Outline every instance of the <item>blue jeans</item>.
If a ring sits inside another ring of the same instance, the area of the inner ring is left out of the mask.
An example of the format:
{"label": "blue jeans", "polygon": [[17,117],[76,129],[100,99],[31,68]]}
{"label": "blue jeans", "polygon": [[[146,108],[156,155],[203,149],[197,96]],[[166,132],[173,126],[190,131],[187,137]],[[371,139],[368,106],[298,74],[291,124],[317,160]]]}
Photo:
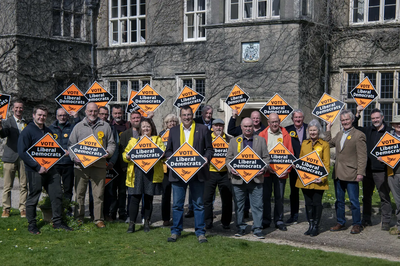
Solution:
{"label": "blue jeans", "polygon": [[258,233],[262,231],[262,226],[263,204],[263,184],[258,184],[253,181],[252,180],[249,184],[233,185],[234,199],[235,203],[236,223],[236,227],[240,229],[245,230],[247,226],[243,219],[244,213],[244,207],[247,193],[249,194],[251,210],[252,210],[253,224],[252,229],[254,233]]}
{"label": "blue jeans", "polygon": [[196,176],[187,183],[185,183],[181,180],[177,182],[172,182],[173,198],[173,205],[172,210],[173,224],[171,228],[171,234],[181,235],[181,231],[183,230],[183,223],[184,203],[186,194],[186,190],[188,185],[192,196],[192,202],[194,209],[195,233],[197,237],[206,233],[205,227],[204,212],[203,198],[204,190],[204,182],[200,182]]}
{"label": "blue jeans", "polygon": [[282,179],[278,178],[275,174],[270,174],[270,176],[264,178],[264,188],[263,203],[264,207],[263,218],[263,224],[270,225],[272,220],[271,215],[271,203],[272,189],[274,192],[274,221],[275,225],[284,224],[283,220],[284,212],[284,207],[283,203],[284,199],[284,194],[286,179]]}
{"label": "blue jeans", "polygon": [[361,225],[361,216],[359,198],[359,183],[354,181],[353,182],[340,180],[336,178],[334,183],[335,189],[335,193],[336,199],[335,206],[337,218],[337,222],[342,225],[345,225],[346,221],[345,214],[345,197],[346,189],[348,194],[351,204],[350,208],[352,212],[352,217],[353,221],[352,225]]}

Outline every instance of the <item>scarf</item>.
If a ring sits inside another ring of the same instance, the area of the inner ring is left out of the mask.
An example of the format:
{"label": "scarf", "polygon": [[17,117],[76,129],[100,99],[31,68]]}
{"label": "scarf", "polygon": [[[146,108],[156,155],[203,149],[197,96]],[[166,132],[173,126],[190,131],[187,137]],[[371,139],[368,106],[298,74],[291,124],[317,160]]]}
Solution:
{"label": "scarf", "polygon": [[[194,134],[195,130],[195,123],[196,122],[192,121],[188,143],[193,147]],[[183,123],[181,123],[180,128],[180,145],[182,145],[185,141],[185,134],[183,128]]]}

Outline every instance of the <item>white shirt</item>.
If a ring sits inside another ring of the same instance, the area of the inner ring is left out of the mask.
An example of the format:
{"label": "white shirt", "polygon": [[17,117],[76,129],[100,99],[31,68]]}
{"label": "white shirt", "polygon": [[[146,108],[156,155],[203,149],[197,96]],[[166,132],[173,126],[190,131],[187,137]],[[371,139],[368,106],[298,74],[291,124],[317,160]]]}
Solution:
{"label": "white shirt", "polygon": [[20,119],[16,118],[13,114],[13,116],[16,122],[19,132],[21,133],[21,132],[24,128],[25,127],[25,123],[24,118]]}
{"label": "white shirt", "polygon": [[188,129],[185,128],[183,124],[182,125],[185,136],[185,141],[188,142],[189,140],[190,133],[191,129],[191,125]]}

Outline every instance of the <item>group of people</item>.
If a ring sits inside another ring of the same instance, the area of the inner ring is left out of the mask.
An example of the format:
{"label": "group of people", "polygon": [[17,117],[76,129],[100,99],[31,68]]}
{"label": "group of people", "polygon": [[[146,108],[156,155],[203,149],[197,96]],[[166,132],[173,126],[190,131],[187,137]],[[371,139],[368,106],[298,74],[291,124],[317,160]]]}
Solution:
{"label": "group of people", "polygon": [[[213,118],[213,108],[208,105],[202,108],[202,116],[195,119],[190,106],[180,108],[179,117],[171,113],[164,118],[162,131],[158,133],[152,118],[154,114],[149,112],[146,117],[135,111],[129,114],[129,122],[123,120],[124,113],[121,106],[113,106],[110,122],[108,107],[99,107],[93,102],[88,103],[82,121],[75,112],[68,113],[62,108],[57,109],[56,120],[50,127],[45,126],[48,111],[45,106],[36,106],[33,111],[33,121],[27,124],[23,117],[23,102],[15,101],[12,106],[13,116],[4,121],[0,120],[0,138],[8,137],[3,156],[4,167],[3,218],[10,217],[10,195],[16,171],[20,181],[20,215],[28,219],[28,230],[33,234],[41,233],[36,225],[36,209],[42,188],[46,189],[52,203],[53,217],[53,228],[71,230],[61,219],[62,199],[72,200],[72,191],[74,186],[76,199],[75,217],[82,222],[85,214],[85,196],[89,183],[92,197],[91,214],[97,227],[105,228],[105,221],[120,219],[129,223],[127,233],[135,232],[140,203],[142,203],[143,230],[147,233],[150,229],[154,195],[162,195],[161,214],[164,226],[171,226],[171,235],[167,242],[177,242],[183,228],[183,218],[194,217],[195,233],[199,243],[207,243],[206,230],[214,227],[213,205],[217,186],[220,193],[222,204],[221,224],[223,229],[230,229],[233,205],[235,209],[236,237],[245,236],[247,225],[245,221],[251,211],[253,222],[252,231],[255,238],[265,238],[262,230],[273,225],[281,231],[287,231],[287,225],[297,223],[299,216],[299,189],[304,194],[305,211],[309,226],[304,235],[317,236],[323,211],[322,199],[324,192],[329,187],[328,176],[321,177],[305,187],[294,169],[290,168],[278,176],[269,165],[270,159],[269,151],[280,142],[298,159],[313,151],[317,152],[326,169],[330,171],[330,148],[335,148],[335,161],[332,176],[335,188],[337,224],[329,229],[337,232],[346,228],[345,209],[345,196],[346,190],[351,203],[352,219],[352,234],[359,234],[364,227],[371,225],[372,193],[376,185],[381,200],[382,230],[389,230],[392,211],[389,192],[393,194],[397,207],[396,213],[398,230],[400,229],[400,167],[392,169],[369,153],[386,131],[400,139],[400,116],[395,116],[390,126],[385,124],[383,113],[375,108],[371,113],[372,127],[358,127],[358,120],[363,108],[358,106],[356,116],[349,110],[341,110],[340,115],[341,130],[335,137],[331,135],[331,124],[327,124],[325,133],[317,119],[312,120],[308,124],[304,123],[304,113],[299,109],[292,111],[292,125],[283,128],[278,114],[270,113],[267,127],[261,123],[261,115],[257,110],[236,125],[238,114],[234,109],[227,128],[228,132],[224,133],[225,121]],[[165,163],[185,141],[206,159],[206,164],[186,183],[174,172]],[[26,151],[49,131],[68,154],[53,167],[47,170],[27,155]],[[164,152],[162,157],[147,173],[135,165],[128,153],[144,135],[148,137]],[[251,181],[246,183],[228,163],[249,145],[265,164]],[[93,134],[108,153],[104,157],[85,168],[68,148]],[[210,163],[214,153],[212,142],[220,135],[229,145],[226,157],[226,165],[220,170]],[[290,185],[290,218],[284,222],[284,193],[287,178]],[[111,169],[117,170],[119,176],[105,186],[106,171]],[[359,182],[363,182],[363,206],[362,217],[359,199]],[[184,215],[184,206],[187,189],[189,193],[189,211]],[[163,141],[162,136],[169,129],[169,139]],[[273,215],[271,205],[272,191],[274,202]],[[70,124],[69,114],[75,117]],[[172,222],[171,217],[171,193],[172,197]]]}

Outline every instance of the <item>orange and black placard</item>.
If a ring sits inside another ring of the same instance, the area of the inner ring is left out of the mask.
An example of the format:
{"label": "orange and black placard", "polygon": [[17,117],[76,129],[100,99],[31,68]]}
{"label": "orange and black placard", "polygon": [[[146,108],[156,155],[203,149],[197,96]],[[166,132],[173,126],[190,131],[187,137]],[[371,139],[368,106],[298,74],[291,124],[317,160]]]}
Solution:
{"label": "orange and black placard", "polygon": [[1,115],[2,119],[6,119],[7,118],[8,110],[11,98],[11,96],[6,94],[0,94],[0,117]]}
{"label": "orange and black placard", "polygon": [[193,112],[194,115],[205,97],[190,88],[186,86],[185,86],[181,92],[179,93],[178,97],[174,103],[174,104],[177,108],[181,108],[185,106],[190,106]]}
{"label": "orange and black placard", "polygon": [[212,143],[214,149],[214,153],[210,162],[219,172],[225,165],[226,159],[226,155],[228,150],[229,144],[220,136],[219,136],[215,138],[215,139]]}
{"label": "orange and black placard", "polygon": [[189,144],[185,141],[166,162],[167,166],[171,169],[186,183],[198,172],[200,168],[206,164],[206,160]]}
{"label": "orange and black placard", "polygon": [[281,121],[281,122],[292,113],[293,109],[277,92],[260,110],[260,111],[265,117],[269,119],[269,114],[273,113],[277,113]]}
{"label": "orange and black placard", "polygon": [[280,142],[271,149],[269,153],[270,155],[270,168],[275,172],[278,177],[281,177],[285,171],[289,169],[292,165],[292,162],[297,158]]}
{"label": "orange and black placard", "polygon": [[85,95],[89,100],[90,102],[94,102],[99,107],[105,106],[106,105],[112,100],[113,96],[112,94],[111,94],[103,88],[100,84],[95,81],[92,85],[88,90]]}
{"label": "orange and black placard", "polygon": [[[105,185],[107,185],[112,181],[119,175],[117,171],[113,168],[112,169],[108,169],[106,170],[106,174]],[[107,162],[106,165],[108,166]]]}
{"label": "orange and black placard", "polygon": [[168,141],[169,135],[170,132],[168,128],[163,134],[161,137],[162,141],[165,143],[169,142]]}
{"label": "orange and black placard", "polygon": [[231,108],[238,111],[238,115],[240,115],[245,105],[248,101],[250,98],[250,96],[245,92],[236,84],[235,84],[233,88],[229,94],[225,102]]}
{"label": "orange and black placard", "polygon": [[132,161],[143,171],[146,173],[152,168],[163,155],[164,151],[157,146],[149,137],[145,136],[139,140],[136,144],[127,154]]}
{"label": "orange and black placard", "polygon": [[378,95],[373,85],[367,76],[365,79],[356,86],[351,92],[351,94],[354,99],[357,103],[357,104],[361,106],[365,109]]}
{"label": "orange and black placard", "polygon": [[146,84],[138,93],[133,96],[132,101],[134,103],[138,106],[139,106],[142,111],[146,113],[147,112],[153,112],[164,102],[164,98],[159,94],[148,84]]}
{"label": "orange and black placard", "polygon": [[89,100],[83,94],[78,88],[75,84],[71,84],[70,86],[59,95],[55,98],[55,101],[60,104],[60,105],[68,114],[72,111],[78,112],[81,109],[87,104]]}
{"label": "orange and black placard", "polygon": [[304,186],[306,186],[310,184],[316,180],[316,179],[324,177],[324,176],[328,175],[328,173],[326,169],[316,151],[314,151],[300,158],[293,162],[293,165],[300,179]]}
{"label": "orange and black placard", "polygon": [[344,103],[325,93],[323,95],[318,102],[316,106],[312,112],[312,114],[322,119],[328,123],[333,123],[337,117],[339,113],[343,108],[345,104]]}
{"label": "orange and black placard", "polygon": [[107,154],[107,152],[106,151],[94,136],[93,134],[70,147],[70,151],[80,160],[84,168],[88,167],[89,166],[97,161]]}
{"label": "orange and black placard", "polygon": [[392,168],[395,168],[400,160],[400,140],[399,140],[391,134],[387,132],[385,132],[385,133],[381,138],[374,148],[372,149],[371,154],[377,158],[381,157],[381,158],[385,164]]}
{"label": "orange and black placard", "polygon": [[249,183],[257,174],[260,170],[266,166],[266,163],[247,145],[236,157],[229,162],[230,167],[234,169],[246,183]]}
{"label": "orange and black placard", "polygon": [[47,133],[38,141],[31,147],[26,151],[28,155],[40,165],[48,170],[55,164],[65,155],[65,151],[51,135],[50,133]]}
{"label": "orange and black placard", "polygon": [[138,111],[141,115],[143,117],[147,117],[147,114],[143,112],[143,110],[137,105],[132,101],[133,97],[139,92],[135,91],[131,91],[131,92],[128,103],[126,109],[126,113],[131,113],[135,111]]}

